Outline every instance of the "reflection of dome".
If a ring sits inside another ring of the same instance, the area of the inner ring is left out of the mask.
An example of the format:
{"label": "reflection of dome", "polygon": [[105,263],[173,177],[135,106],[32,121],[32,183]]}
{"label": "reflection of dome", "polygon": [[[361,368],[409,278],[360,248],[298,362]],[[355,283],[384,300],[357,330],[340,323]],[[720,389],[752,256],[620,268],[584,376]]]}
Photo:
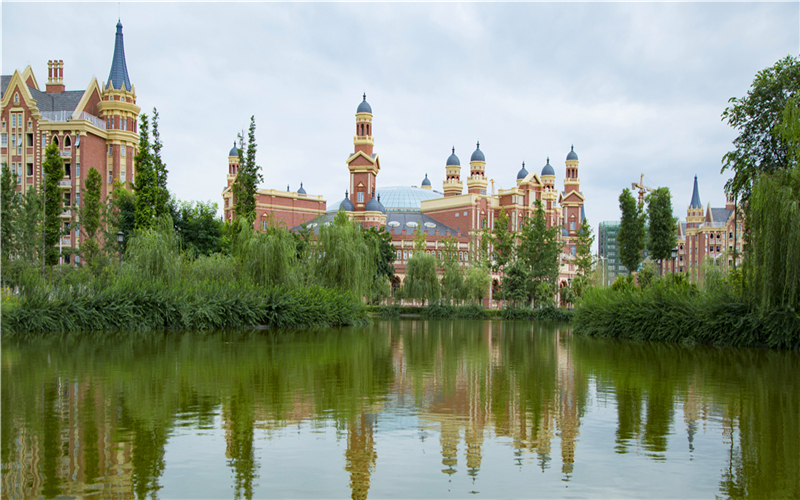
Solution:
{"label": "reflection of dome", "polygon": [[426,173],[424,178],[421,184],[423,186],[431,186],[431,182],[428,178]]}
{"label": "reflection of dome", "polygon": [[340,207],[344,209],[346,211],[354,211],[354,206],[352,202],[349,198],[349,194],[346,190],[345,197],[342,201],[337,204],[335,211],[338,211]]}
{"label": "reflection of dome", "polygon": [[372,114],[371,106],[366,102],[366,95],[364,92],[363,99],[363,100],[359,105],[357,109],[357,113],[368,113]]}
{"label": "reflection of dome", "polygon": [[470,160],[472,162],[480,161],[481,162],[485,162],[485,157],[483,153],[480,149],[480,144],[478,141],[476,150],[473,153]]}
{"label": "reflection of dome", "polygon": [[447,161],[446,166],[460,166],[460,162],[459,158],[455,155],[455,151],[453,146],[452,150],[452,154],[448,157]]}
{"label": "reflection of dome", "polygon": [[529,174],[525,167],[525,163],[523,161],[522,166],[520,170],[517,175],[517,180],[525,179],[528,175]]}
{"label": "reflection of dome", "polygon": [[549,164],[549,158],[548,156],[546,165],[543,167],[541,176],[549,175],[547,176],[555,176],[555,172],[553,167]]}
{"label": "reflection of dome", "polygon": [[574,146],[571,146],[571,150],[568,154],[566,158],[567,161],[573,160],[577,161],[578,160],[578,156],[574,151]]}
{"label": "reflection of dome", "polygon": [[[434,191],[420,188],[404,186],[390,186],[376,189],[376,197],[380,197],[380,202],[386,212],[416,212],[420,211],[421,201],[425,200],[442,198],[443,195]],[[337,212],[342,202],[336,202],[328,205],[327,212]],[[346,201],[353,205],[348,198]],[[354,210],[351,208],[346,208],[346,210]]]}
{"label": "reflection of dome", "polygon": [[236,148],[236,143],[234,140],[233,146],[229,153],[229,157],[232,156],[237,156],[239,155],[238,150],[237,146]]}

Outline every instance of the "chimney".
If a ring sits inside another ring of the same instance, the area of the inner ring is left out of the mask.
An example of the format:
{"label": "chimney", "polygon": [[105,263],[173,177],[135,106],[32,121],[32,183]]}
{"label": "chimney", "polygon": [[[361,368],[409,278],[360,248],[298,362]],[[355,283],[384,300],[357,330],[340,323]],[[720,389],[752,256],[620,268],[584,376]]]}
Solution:
{"label": "chimney", "polygon": [[48,63],[48,79],[46,87],[46,93],[60,93],[65,91],[65,87],[63,83],[63,60],[50,60]]}

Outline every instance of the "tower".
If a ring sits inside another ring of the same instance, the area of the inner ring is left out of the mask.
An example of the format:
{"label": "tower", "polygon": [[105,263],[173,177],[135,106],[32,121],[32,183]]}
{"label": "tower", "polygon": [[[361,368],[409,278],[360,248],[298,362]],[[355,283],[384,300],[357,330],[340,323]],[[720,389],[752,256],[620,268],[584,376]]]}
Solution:
{"label": "tower", "polygon": [[447,197],[452,196],[461,195],[463,191],[463,184],[460,179],[460,161],[455,152],[454,146],[452,149],[452,153],[448,158],[446,164],[446,177],[443,183],[444,196]]}
{"label": "tower", "polygon": [[485,195],[488,182],[485,176],[485,158],[484,154],[480,149],[480,144],[478,141],[477,144],[476,149],[472,154],[470,161],[470,176],[467,180],[467,185],[468,193],[474,194]]}
{"label": "tower", "polygon": [[558,224],[556,223],[557,216],[556,203],[558,199],[558,194],[555,188],[555,170],[549,162],[549,157],[547,157],[546,163],[541,172],[541,179],[543,184],[542,195],[542,203],[547,217],[548,227]]}
{"label": "tower", "polygon": [[687,224],[687,229],[699,228],[704,220],[703,207],[700,200],[697,176],[695,175],[692,195],[689,207],[687,209],[687,216],[686,220]]}
{"label": "tower", "polygon": [[236,143],[234,140],[233,146],[229,152],[228,160],[229,166],[229,171],[227,175],[227,184],[229,188],[232,185],[235,179],[238,172],[239,164],[239,151],[236,145]]}
{"label": "tower", "polygon": [[381,168],[378,156],[373,151],[374,143],[372,125],[373,116],[371,107],[366,100],[366,93],[356,111],[356,134],[354,138],[354,153],[346,160],[350,174],[350,196],[356,212],[366,211],[366,204],[370,199],[370,195],[376,188],[376,177]]}
{"label": "tower", "polygon": [[579,162],[577,154],[574,151],[574,145],[571,149],[566,158],[566,174],[564,184],[566,194],[572,191],[579,191],[580,180],[578,176],[578,168]]}

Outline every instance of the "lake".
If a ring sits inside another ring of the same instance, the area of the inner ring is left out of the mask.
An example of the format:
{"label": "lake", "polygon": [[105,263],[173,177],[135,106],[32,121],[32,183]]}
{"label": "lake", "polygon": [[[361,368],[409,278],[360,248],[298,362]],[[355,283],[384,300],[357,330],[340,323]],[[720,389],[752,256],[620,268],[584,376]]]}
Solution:
{"label": "lake", "polygon": [[800,353],[586,338],[572,334],[569,325],[532,322],[400,319],[375,322],[365,327],[307,330],[266,330],[65,335],[25,341],[2,341],[2,498],[69,496],[91,498],[336,498],[659,497],[701,498],[749,496],[755,498],[800,497]]}

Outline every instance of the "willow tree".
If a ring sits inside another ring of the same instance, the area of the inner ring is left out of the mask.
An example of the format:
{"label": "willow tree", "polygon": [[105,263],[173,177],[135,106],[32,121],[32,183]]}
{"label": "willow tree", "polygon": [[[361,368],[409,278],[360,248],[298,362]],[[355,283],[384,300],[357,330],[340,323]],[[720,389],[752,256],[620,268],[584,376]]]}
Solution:
{"label": "willow tree", "polygon": [[233,254],[238,260],[244,274],[250,278],[254,284],[261,287],[282,285],[291,286],[298,284],[298,266],[295,241],[291,234],[286,229],[271,225],[267,231],[262,233],[255,232],[251,223],[245,218],[235,220]]}
{"label": "willow tree", "polygon": [[464,272],[458,261],[458,243],[455,237],[447,237],[443,239],[442,259],[438,262],[442,272],[442,280],[441,287],[443,297],[449,302],[462,300],[465,294],[464,285]]}
{"label": "willow tree", "polygon": [[321,226],[318,238],[311,257],[313,278],[319,285],[351,291],[358,297],[363,298],[369,294],[374,280],[377,256],[368,244],[362,230],[357,223],[350,221],[348,215],[344,210],[340,210],[331,224]]}
{"label": "willow tree", "polygon": [[441,292],[437,272],[436,257],[430,254],[426,253],[426,241],[425,232],[418,227],[415,236],[415,246],[413,256],[410,257],[406,265],[406,277],[404,285],[404,295],[406,298],[419,300],[424,304],[426,300],[429,302],[438,301]]}

